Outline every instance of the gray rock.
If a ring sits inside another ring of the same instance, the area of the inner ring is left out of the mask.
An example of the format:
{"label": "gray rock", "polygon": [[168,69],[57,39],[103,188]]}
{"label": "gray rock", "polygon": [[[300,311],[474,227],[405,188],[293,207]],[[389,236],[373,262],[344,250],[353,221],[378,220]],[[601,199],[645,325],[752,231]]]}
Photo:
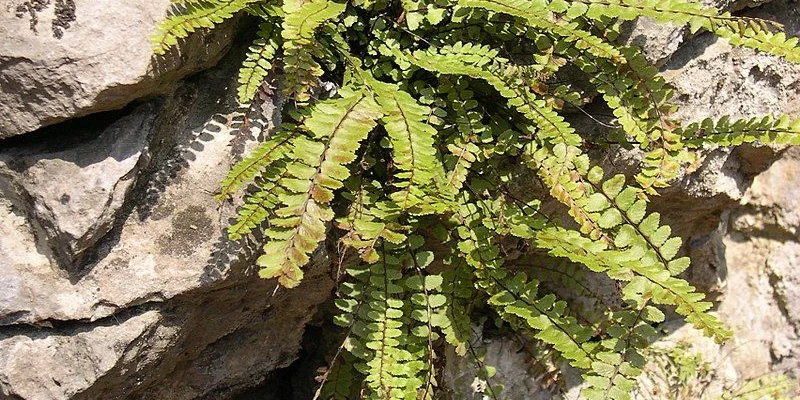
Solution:
{"label": "gray rock", "polygon": [[[0,152],[0,180],[4,180],[0,187],[15,188],[13,196],[27,201],[35,225],[43,228],[40,233],[60,263],[70,271],[72,265],[78,264],[84,251],[110,230],[130,189],[134,184],[141,157],[145,149],[147,138],[153,128],[155,106],[151,104],[141,106],[97,132],[84,121],[54,127],[38,137],[20,145],[8,143]],[[45,143],[50,142],[50,149]]]}
{"label": "gray rock", "polygon": [[756,218],[744,218],[737,220],[737,229],[741,231],[767,231],[771,225],[773,233],[778,234],[782,233],[795,238],[800,236],[800,199],[794,190],[784,190],[780,188],[795,188],[800,187],[800,148],[795,147],[790,149],[766,171],[757,177],[750,188],[744,201],[751,206],[750,210],[765,210]]}
{"label": "gray rock", "polygon": [[[128,352],[126,348],[159,322],[159,312],[149,311],[126,320],[56,333],[40,332],[0,337],[0,379],[4,382],[1,393],[8,396],[14,395],[24,399],[69,399],[84,391],[121,362]],[[46,373],[30,373],[33,371],[46,371]]]}
{"label": "gray rock", "polygon": [[[689,28],[668,23],[657,23],[651,18],[641,17],[627,25],[623,31],[620,39],[622,43],[639,47],[647,59],[658,66],[662,66],[667,63],[676,51],[685,44],[692,44],[684,39],[689,35]],[[797,34],[795,22],[799,14],[790,3],[794,0],[702,0],[701,2],[709,7],[715,7],[723,11],[735,11],[757,6],[767,5],[756,10],[747,12],[748,16],[776,21],[784,23],[786,31],[791,34]]]}
{"label": "gray rock", "polygon": [[670,23],[658,23],[650,18],[644,17],[640,17],[630,23],[626,30],[622,39],[624,44],[636,46],[640,48],[648,61],[659,66],[663,65],[678,49],[683,42],[686,34],[686,29]]}
{"label": "gray rock", "polygon": [[[241,133],[231,127],[242,112],[235,109],[232,81],[239,57],[233,55],[220,67],[187,82],[172,95],[112,116],[84,142],[69,145],[58,135],[23,137],[5,151],[20,155],[4,160],[34,160],[18,170],[4,169],[0,217],[0,397],[31,399],[222,399],[264,380],[267,373],[295,360],[305,326],[315,314],[317,305],[329,298],[333,282],[328,273],[330,261],[325,247],[316,253],[301,287],[293,290],[276,289],[276,282],[258,279],[253,266],[257,245],[227,242],[223,230],[236,210],[233,204],[217,202],[213,196],[223,176],[260,131],[258,123]],[[47,231],[39,221],[38,203],[49,204],[74,186],[69,194],[74,208],[61,210],[50,220],[58,232],[72,232],[67,227],[78,226],[81,232],[101,221],[111,226],[95,232],[74,268],[66,271],[53,255],[55,247],[74,244],[72,236],[57,235],[40,240]],[[114,204],[114,219],[106,211],[74,212],[78,205],[93,201]],[[263,108],[268,130],[276,107],[270,98]],[[91,192],[81,198],[78,192]]]}
{"label": "gray rock", "polygon": [[[767,265],[772,276],[778,304],[786,318],[794,327],[797,333],[800,334],[800,278],[797,273],[798,265],[800,265],[800,244],[796,241],[791,241],[783,244],[772,253],[767,261]],[[799,357],[796,353],[794,356]]]}
{"label": "gray rock", "polygon": [[739,118],[783,112],[796,113],[800,107],[800,67],[787,61],[746,48],[732,47],[725,41],[710,35],[701,35],[677,52],[663,70],[663,76],[675,88],[681,109],[675,116],[683,120],[696,121],[707,117],[728,115],[733,118]]}
{"label": "gray rock", "polygon": [[719,295],[724,293],[727,280],[728,267],[725,255],[725,246],[723,238],[727,230],[727,212],[723,212],[720,225],[716,230],[704,235],[693,235],[687,245],[687,252],[692,261],[691,268],[687,270],[684,277],[689,281],[700,291],[704,293],[712,300],[716,299]]}
{"label": "gray rock", "polygon": [[[446,361],[443,374],[443,384],[448,391],[442,398],[450,400],[517,399],[545,400],[562,398],[562,389],[552,379],[556,369],[547,357],[543,347],[533,343],[523,344],[515,340],[503,337],[491,338],[483,338],[481,327],[473,326],[473,339],[471,345],[485,354],[483,361],[485,366],[495,368],[496,374],[487,381],[484,374],[478,374],[478,366],[468,357],[459,356],[449,349],[445,357]],[[532,357],[531,351],[543,351],[536,354],[542,358]]]}
{"label": "gray rock", "polygon": [[63,120],[101,111],[119,109],[133,100],[156,93],[168,93],[172,88],[171,83],[191,72],[214,65],[229,46],[235,24],[227,24],[209,34],[192,36],[183,43],[180,50],[159,58],[154,57],[148,38],[154,30],[155,24],[166,16],[172,4],[169,0],[145,1],[107,1],[75,0],[75,19],[59,38],[48,32],[47,25],[64,18],[63,12],[56,12],[56,6],[49,6],[34,14],[39,21],[36,33],[30,29],[31,22],[27,13],[18,18],[16,8],[22,1],[6,0],[0,3],[0,118],[0,139],[28,132]]}

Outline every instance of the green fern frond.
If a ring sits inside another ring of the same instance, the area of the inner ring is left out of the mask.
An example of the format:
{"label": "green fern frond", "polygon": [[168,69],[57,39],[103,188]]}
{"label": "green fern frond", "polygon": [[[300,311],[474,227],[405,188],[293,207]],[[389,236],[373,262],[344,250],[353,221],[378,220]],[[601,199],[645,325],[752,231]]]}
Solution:
{"label": "green fern frond", "polygon": [[250,4],[260,0],[203,0],[189,2],[179,14],[172,15],[157,25],[156,32],[151,36],[150,40],[153,45],[153,49],[156,54],[164,54],[173,46],[178,44],[178,40],[186,37],[197,29],[206,28],[211,28],[236,14]]}
{"label": "green fern frond", "polygon": [[[430,373],[430,339],[433,332],[422,327],[433,326],[437,319],[431,311],[442,306],[444,302],[432,293],[425,293],[436,289],[440,280],[426,277],[416,282],[415,276],[402,281],[401,264],[412,262],[407,252],[397,252],[387,249],[387,244],[381,244],[379,260],[371,266],[351,267],[347,273],[355,278],[346,294],[349,298],[338,301],[338,305],[345,313],[338,320],[340,324],[350,324],[353,334],[346,346],[347,350],[363,361],[355,366],[365,377],[369,399],[430,399],[433,394],[432,386],[434,382]],[[410,300],[404,299],[404,295],[410,295]],[[421,269],[424,264],[416,264]],[[409,291],[405,291],[403,282]],[[361,296],[357,301],[354,296]]]}
{"label": "green fern frond", "polygon": [[270,213],[279,203],[278,193],[281,189],[282,181],[290,176],[287,170],[285,161],[277,161],[260,174],[260,181],[257,190],[246,197],[245,203],[239,210],[236,221],[228,227],[228,238],[235,241],[240,239],[256,230],[269,217]]}
{"label": "green fern frond", "polygon": [[797,46],[799,38],[787,38],[783,32],[773,33],[773,30],[780,28],[779,25],[755,18],[735,17],[730,14],[694,1],[660,0],[646,4],[633,0],[581,0],[569,2],[561,0],[550,3],[548,9],[557,12],[564,12],[567,18],[585,17],[599,20],[610,15],[626,20],[631,20],[641,16],[649,17],[659,22],[688,25],[693,33],[702,28],[730,41],[732,45],[749,47],[783,57],[790,61],[800,62],[800,50]]}
{"label": "green fern frond", "polygon": [[748,119],[732,120],[728,117],[724,117],[717,121],[707,119],[701,122],[691,124],[686,127],[676,131],[676,134],[683,136],[687,146],[694,148],[700,148],[705,145],[732,146],[748,143],[759,142],[763,144],[792,145],[800,145],[800,119],[793,119],[786,114],[776,118],[771,116],[757,117]]}
{"label": "green fern frond", "polygon": [[309,262],[309,256],[325,238],[326,222],[331,221],[334,215],[329,205],[333,197],[333,190],[339,189],[350,174],[347,165],[356,158],[355,152],[381,116],[380,109],[371,96],[364,91],[343,88],[340,92],[341,97],[316,104],[302,126],[311,134],[311,138],[297,137],[293,142],[292,162],[286,166],[293,178],[285,181],[283,187],[289,192],[280,198],[283,207],[276,210],[271,222],[274,227],[265,232],[270,239],[264,246],[262,255],[256,262],[261,268],[258,274],[265,278],[277,277],[280,283],[289,288],[299,284],[303,275],[301,268]]}
{"label": "green fern frond", "polygon": [[400,191],[392,195],[394,202],[403,210],[418,206],[425,201],[425,196],[435,194],[423,188],[432,187],[437,174],[443,170],[438,161],[434,144],[436,129],[427,123],[431,111],[430,107],[420,104],[407,93],[401,90],[397,86],[374,81],[369,84],[377,95],[377,100],[385,115],[382,119],[382,123],[388,134],[392,148],[394,165],[398,172],[396,176],[398,180],[394,184]]}
{"label": "green fern frond", "polygon": [[262,23],[258,33],[258,37],[249,48],[246,59],[243,63],[239,72],[238,83],[238,99],[240,103],[246,104],[252,101],[265,78],[272,68],[272,60],[275,55],[280,44],[278,39],[279,35],[275,30],[275,25],[268,23]]}
{"label": "green fern frond", "polygon": [[221,190],[216,194],[217,200],[224,200],[228,198],[238,191],[243,185],[251,181],[266,168],[272,163],[284,157],[290,150],[290,141],[294,136],[296,127],[294,124],[284,123],[280,127],[270,138],[251,151],[249,155],[231,168],[226,177],[221,184]]}
{"label": "green fern frond", "polygon": [[283,40],[283,56],[285,80],[285,92],[299,102],[306,102],[313,97],[312,89],[317,86],[319,78],[323,73],[322,67],[313,59],[320,56],[320,51],[314,37],[317,29],[328,21],[336,17],[345,10],[345,5],[327,0],[286,0],[283,5],[283,10],[285,14],[282,25],[281,36]]}

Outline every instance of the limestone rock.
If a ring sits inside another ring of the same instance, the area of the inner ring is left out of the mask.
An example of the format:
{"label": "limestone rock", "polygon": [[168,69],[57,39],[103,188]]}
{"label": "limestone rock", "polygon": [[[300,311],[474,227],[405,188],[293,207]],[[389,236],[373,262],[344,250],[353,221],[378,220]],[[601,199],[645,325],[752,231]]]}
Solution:
{"label": "limestone rock", "polygon": [[[82,253],[110,230],[127,194],[134,183],[141,156],[145,150],[147,136],[152,132],[155,107],[151,104],[138,107],[98,132],[84,120],[56,126],[39,135],[12,143],[8,141],[0,152],[0,176],[5,177],[7,190],[17,192],[5,194],[30,203],[34,225],[42,228],[41,234],[58,260],[67,267],[78,262]],[[46,147],[45,142],[50,142],[50,148]]]}
{"label": "limestone rock", "polygon": [[[171,83],[191,72],[214,65],[229,46],[235,24],[226,24],[209,34],[194,35],[184,42],[180,50],[159,58],[154,57],[148,38],[153,31],[156,23],[166,16],[172,4],[169,0],[104,1],[74,0],[74,22],[63,23],[64,11],[48,1],[39,3],[48,5],[31,16],[17,9],[24,6],[23,0],[5,0],[0,3],[0,111],[0,139],[28,132],[63,120],[101,111],[119,109],[133,100],[156,93],[168,93]],[[54,22],[62,37],[56,37],[47,27]],[[36,31],[31,31],[32,18],[37,18]],[[59,21],[70,27],[58,27]]]}
{"label": "limestone rock", "polygon": [[[519,342],[506,338],[484,338],[480,327],[474,326],[472,345],[485,351],[484,364],[495,368],[498,374],[488,381],[482,375],[478,374],[476,365],[466,357],[461,357],[450,351],[445,355],[446,363],[443,376],[444,385],[449,391],[443,398],[453,400],[478,400],[496,398],[542,400],[558,398],[559,389],[554,386],[547,388],[555,382],[548,381],[548,370],[542,370],[537,361],[530,361],[530,355]],[[503,385],[499,391],[499,386],[494,388],[489,385]]]}
{"label": "limestone rock", "polygon": [[657,65],[663,65],[678,49],[683,43],[686,32],[685,28],[676,26],[670,23],[658,23],[651,19],[646,17],[641,17],[631,22],[624,33],[623,40],[625,44],[632,45],[639,47],[643,52],[648,61]]}
{"label": "limestone rock", "polygon": [[[263,380],[267,373],[294,360],[306,325],[315,313],[317,305],[329,298],[333,282],[327,272],[331,262],[324,247],[315,255],[302,286],[293,290],[276,289],[276,282],[257,279],[253,265],[256,245],[229,242],[222,231],[235,211],[235,205],[216,201],[213,195],[225,173],[259,132],[259,123],[239,132],[236,127],[233,83],[241,51],[215,69],[187,81],[172,95],[107,116],[93,116],[78,122],[91,128],[91,118],[99,118],[98,127],[68,143],[61,135],[31,136],[4,142],[4,166],[0,183],[0,397],[37,400],[114,398],[123,399],[221,399]],[[84,253],[71,268],[64,268],[53,249],[78,244],[71,232],[88,232],[91,239],[80,242]],[[271,100],[262,108],[267,129],[271,129],[277,107]],[[51,207],[52,219],[40,223],[42,210]],[[72,208],[58,208],[65,190]],[[78,207],[93,202],[110,210]],[[50,236],[47,225],[55,232],[70,233]]]}
{"label": "limestone rock", "polygon": [[[764,224],[775,226],[776,230],[794,237],[800,237],[800,199],[794,189],[800,187],[800,148],[790,148],[782,158],[774,163],[767,171],[757,176],[747,194],[746,203],[758,209],[769,210],[754,221],[740,220],[737,229],[755,231],[768,229]],[[749,226],[757,223],[762,226]]]}
{"label": "limestone rock", "polygon": [[[691,46],[695,45],[691,40],[684,40],[689,33],[688,28],[667,23],[657,23],[648,17],[641,17],[627,25],[622,34],[621,40],[624,44],[639,46],[647,59],[658,66],[662,66],[667,63],[676,51],[685,44]],[[709,7],[714,7],[724,11],[735,11],[753,7],[760,7],[755,10],[746,12],[748,16],[768,19],[784,23],[787,32],[797,32],[795,22],[800,14],[790,3],[795,0],[703,0],[699,2]]]}
{"label": "limestone rock", "polygon": [[6,382],[13,386],[13,392],[3,390],[3,394],[9,395],[13,394],[25,399],[68,399],[90,387],[97,379],[106,374],[122,360],[127,346],[134,342],[160,320],[157,311],[150,311],[123,321],[94,326],[88,329],[69,330],[55,334],[45,331],[24,335],[0,336],[0,377]]}
{"label": "limestone rock", "polygon": [[800,109],[798,76],[800,78],[800,68],[796,65],[776,57],[740,47],[733,47],[723,40],[710,35],[702,35],[675,54],[669,64],[665,66],[663,73],[665,79],[675,87],[681,108],[676,117],[686,120],[696,121],[711,116],[728,115],[733,118],[740,118],[781,112],[793,113]]}
{"label": "limestone rock", "polygon": [[[797,273],[797,266],[800,265],[800,243],[795,241],[784,243],[773,252],[767,262],[770,274],[773,279],[772,283],[776,294],[778,304],[785,316],[795,329],[800,329],[800,278]],[[800,355],[795,354],[795,358],[800,358]]]}

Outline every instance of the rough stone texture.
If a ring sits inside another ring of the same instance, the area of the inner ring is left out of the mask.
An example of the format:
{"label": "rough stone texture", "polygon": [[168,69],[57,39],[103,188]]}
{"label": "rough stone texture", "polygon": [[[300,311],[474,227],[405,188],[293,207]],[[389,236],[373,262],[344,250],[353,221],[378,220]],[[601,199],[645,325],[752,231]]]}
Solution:
{"label": "rough stone texture", "polygon": [[[155,106],[147,103],[136,108],[128,114],[114,121],[97,135],[97,127],[89,126],[84,122],[60,125],[25,140],[29,145],[7,143],[7,148],[0,150],[0,176],[6,177],[8,197],[24,198],[32,202],[32,217],[36,219],[35,225],[41,227],[47,243],[57,258],[65,265],[78,264],[80,254],[109,231],[130,189],[134,184],[141,156],[145,148],[147,136],[152,130],[155,117]],[[45,136],[51,140],[40,141],[36,140]]]}
{"label": "rough stone texture", "polygon": [[746,215],[737,215],[735,229],[744,232],[767,231],[796,237],[800,236],[800,198],[794,189],[800,187],[800,149],[792,148],[779,160],[772,165],[770,169],[757,177],[749,189],[744,201],[751,209],[762,210],[761,215],[756,218]]}
{"label": "rough stone texture", "polygon": [[[670,57],[683,45],[689,32],[688,28],[671,24],[657,23],[648,17],[643,17],[629,23],[622,32],[621,41],[626,44],[638,46],[642,49],[647,59],[658,66],[662,66],[669,61]],[[770,0],[701,0],[704,5],[727,11],[736,11],[753,7],[758,7],[755,12],[748,10],[744,12],[747,16],[763,18],[771,20],[782,20],[788,23],[787,31],[793,30],[797,20],[798,12],[794,7],[794,0],[779,0],[770,2]]]}
{"label": "rough stone texture", "polygon": [[797,234],[798,222],[794,216],[798,211],[796,200],[796,190],[800,173],[800,149],[793,148],[788,151],[766,171],[755,178],[739,207],[731,212],[729,222],[730,229],[724,239],[726,254],[730,266],[735,260],[736,268],[729,267],[730,272],[728,293],[738,293],[727,298],[720,307],[720,312],[726,314],[732,326],[740,331],[739,341],[760,341],[764,346],[750,346],[745,354],[740,356],[743,365],[749,365],[748,372],[753,375],[764,371],[775,361],[788,368],[800,368],[800,339],[800,318],[798,318],[800,287],[797,282],[798,254],[800,247]]}
{"label": "rough stone texture", "polygon": [[[0,340],[0,370],[4,371],[3,378],[13,386],[13,390],[3,393],[7,395],[15,395],[25,399],[50,398],[69,398],[84,391],[121,362],[128,346],[159,322],[160,317],[158,311],[149,311],[126,320],[122,324],[97,325],[91,329],[57,333],[41,332],[16,335]],[[44,374],[31,373],[34,371],[48,371]]]}
{"label": "rough stone texture", "polygon": [[677,116],[685,120],[697,120],[710,116],[729,115],[734,118],[776,113],[781,110],[789,113],[800,111],[800,105],[794,95],[800,91],[797,66],[773,56],[740,47],[733,48],[726,41],[710,35],[702,35],[676,53],[665,67],[663,75],[676,89],[682,108]]}
{"label": "rough stone texture", "polygon": [[105,1],[75,0],[75,19],[59,38],[50,33],[46,26],[59,17],[52,4],[36,15],[38,19],[37,32],[31,31],[29,15],[18,17],[16,7],[22,4],[24,0],[1,0],[0,5],[0,109],[0,139],[24,133],[70,118],[100,111],[119,109],[131,101],[155,93],[168,93],[171,83],[191,72],[214,65],[229,45],[235,24],[227,24],[210,34],[193,36],[183,43],[181,49],[159,58],[154,58],[148,38],[158,21],[164,18],[171,6],[170,0],[113,0]]}
{"label": "rough stone texture", "polygon": [[[497,374],[488,382],[477,374],[477,366],[465,358],[456,356],[455,352],[449,351],[445,354],[446,364],[444,369],[443,386],[449,390],[441,397],[450,400],[479,400],[495,398],[510,399],[548,400],[558,397],[559,389],[549,380],[547,375],[536,369],[537,363],[519,342],[502,338],[498,339],[484,338],[480,327],[473,327],[473,344],[486,350],[485,364],[496,368]],[[503,385],[501,390],[489,388],[489,383],[493,385]],[[571,371],[567,371],[568,378],[574,379],[578,377]]]}
{"label": "rough stone texture", "polygon": [[[31,399],[219,399],[264,380],[267,372],[287,365],[295,358],[305,325],[315,313],[317,304],[329,298],[333,282],[328,275],[328,253],[322,249],[307,270],[303,285],[294,290],[275,289],[275,283],[256,279],[251,248],[224,240],[223,230],[236,209],[233,204],[217,202],[212,195],[231,163],[241,156],[241,143],[253,143],[254,130],[235,137],[231,125],[235,68],[241,57],[229,57],[220,67],[188,81],[169,96],[107,115],[87,117],[24,137],[4,141],[0,157],[0,341],[0,398]],[[277,109],[268,102],[268,111]]]}

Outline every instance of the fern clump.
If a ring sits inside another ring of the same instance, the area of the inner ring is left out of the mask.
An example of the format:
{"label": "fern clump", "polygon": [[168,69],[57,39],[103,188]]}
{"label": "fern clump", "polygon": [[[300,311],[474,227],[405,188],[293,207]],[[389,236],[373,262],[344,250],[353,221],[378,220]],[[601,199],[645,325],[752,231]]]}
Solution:
{"label": "fern clump", "polygon": [[[656,335],[655,325],[663,321],[665,306],[720,343],[732,335],[710,311],[713,305],[679,276],[691,263],[679,254],[681,242],[655,212],[648,211],[648,200],[670,184],[703,147],[747,143],[800,144],[800,121],[784,116],[702,122],[685,126],[673,118],[672,90],[637,49],[615,43],[622,22],[644,16],[711,32],[733,43],[800,62],[798,38],[787,38],[776,23],[740,17],[687,0],[350,0],[183,0],[181,10],[162,23],[153,37],[155,51],[162,53],[194,30],[208,28],[243,11],[263,20],[239,74],[239,101],[247,105],[273,76],[280,76],[282,94],[291,100],[284,123],[230,171],[218,196],[222,200],[253,184],[228,235],[235,241],[256,231],[265,238],[258,274],[291,289],[299,284],[312,254],[326,238],[338,238],[347,273],[338,290],[336,322],[347,334],[317,396],[326,398],[433,399],[439,389],[439,358],[445,345],[474,360],[486,380],[493,374],[470,343],[475,310],[488,310],[507,326],[548,346],[557,358],[583,371],[586,399],[629,399],[645,363],[644,351]],[[565,117],[595,97],[613,112],[611,141],[638,146],[643,154],[640,171],[632,176],[614,175],[592,162],[586,152],[593,140],[574,128]],[[546,284],[555,275],[574,280],[581,268],[617,282],[619,304],[604,305],[585,318],[569,298],[560,298]],[[547,189],[540,193],[518,193],[513,186],[522,170],[529,170]],[[544,202],[560,202],[569,223]],[[322,82],[334,82],[336,93],[322,95]],[[522,248],[522,256],[512,257],[508,248]],[[573,81],[561,79],[565,74],[580,75]]]}

